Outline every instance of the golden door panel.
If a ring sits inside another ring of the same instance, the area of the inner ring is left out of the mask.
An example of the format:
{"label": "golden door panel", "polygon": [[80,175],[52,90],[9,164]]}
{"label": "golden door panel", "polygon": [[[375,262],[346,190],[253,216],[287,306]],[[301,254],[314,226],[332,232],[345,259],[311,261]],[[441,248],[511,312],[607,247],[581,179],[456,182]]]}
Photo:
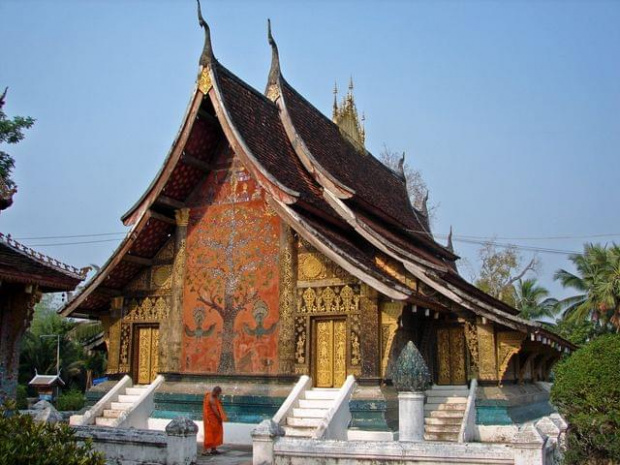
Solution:
{"label": "golden door panel", "polygon": [[316,386],[327,388],[340,386],[345,382],[347,372],[346,351],[347,342],[346,333],[346,319],[321,319],[315,321],[314,328],[315,334],[314,361]]}
{"label": "golden door panel", "polygon": [[465,351],[465,341],[463,327],[451,327],[449,328],[441,328],[437,330],[437,338],[438,384],[451,385],[466,384]]}
{"label": "golden door panel", "polygon": [[159,332],[157,327],[146,326],[141,326],[137,328],[137,340],[138,344],[137,351],[138,355],[137,360],[137,384],[148,384],[152,382],[157,374],[158,366],[158,354]]}

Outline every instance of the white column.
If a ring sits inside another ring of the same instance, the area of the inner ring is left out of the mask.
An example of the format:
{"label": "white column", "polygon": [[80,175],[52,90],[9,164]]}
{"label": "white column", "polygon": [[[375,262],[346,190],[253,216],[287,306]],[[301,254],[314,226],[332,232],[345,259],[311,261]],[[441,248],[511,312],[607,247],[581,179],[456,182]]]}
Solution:
{"label": "white column", "polygon": [[423,441],[424,435],[424,410],[425,394],[422,392],[416,392],[402,391],[398,393],[399,405],[399,441],[408,441],[410,442]]}

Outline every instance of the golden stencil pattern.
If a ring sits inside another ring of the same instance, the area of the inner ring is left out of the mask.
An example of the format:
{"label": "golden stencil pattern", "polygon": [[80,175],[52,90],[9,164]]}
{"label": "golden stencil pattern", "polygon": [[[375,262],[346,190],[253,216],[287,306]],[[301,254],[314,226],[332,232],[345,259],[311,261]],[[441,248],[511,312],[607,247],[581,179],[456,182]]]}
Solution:
{"label": "golden stencil pattern", "polygon": [[138,276],[131,281],[126,287],[127,290],[134,291],[148,290],[149,288],[148,271],[143,271],[138,274]]}
{"label": "golden stencil pattern", "polygon": [[360,285],[360,306],[361,318],[364,323],[364,331],[360,333],[360,337],[362,360],[362,375],[367,376],[379,376],[379,364],[379,323],[378,294],[376,290],[366,284]]}
{"label": "golden stencil pattern", "polygon": [[479,349],[479,376],[481,380],[496,380],[497,378],[496,350],[495,343],[494,329],[492,325],[477,324],[477,330]]}
{"label": "golden stencil pattern", "polygon": [[279,266],[280,268],[280,320],[279,342],[278,346],[280,362],[280,369],[281,373],[293,373],[293,363],[297,360],[295,331],[293,317],[295,305],[294,255],[294,238],[289,226],[283,226],[282,231]]}
{"label": "golden stencil pattern", "polygon": [[385,272],[397,280],[411,289],[415,290],[417,286],[415,278],[408,272],[407,272],[402,264],[390,258],[379,255],[375,257],[375,264]]}
{"label": "golden stencil pattern", "polygon": [[159,370],[159,328],[153,328],[152,333],[152,340],[151,363],[151,383],[155,378]]}
{"label": "golden stencil pattern", "polygon": [[198,88],[202,93],[206,95],[212,87],[212,83],[209,72],[209,68],[203,68],[200,74],[198,82]]}
{"label": "golden stencil pattern", "polygon": [[151,288],[167,289],[171,289],[172,277],[172,266],[168,265],[164,265],[162,266],[154,266],[152,269],[152,281]]}
{"label": "golden stencil pattern", "polygon": [[513,356],[520,351],[522,342],[526,336],[526,334],[515,331],[511,331],[507,332],[499,332],[497,335],[498,357],[499,362],[498,375],[498,380],[501,381],[508,367],[510,361]]}
{"label": "golden stencil pattern", "polygon": [[[306,319],[302,317],[298,317],[295,321],[295,363],[301,365],[306,365],[306,348],[307,336]],[[306,373],[304,370],[302,373]]]}
{"label": "golden stencil pattern", "polygon": [[438,382],[440,384],[451,384],[450,355],[450,334],[448,329],[438,329],[437,333],[438,347],[438,363],[439,367]]}
{"label": "golden stencil pattern", "polygon": [[385,377],[391,349],[394,337],[398,328],[398,319],[402,312],[403,304],[399,302],[384,302],[380,304],[381,312],[381,375]]}
{"label": "golden stencil pattern", "polygon": [[174,261],[173,270],[173,283],[180,288],[182,288],[184,280],[184,274],[186,258],[186,240],[184,239],[180,241],[179,249],[177,253]]}
{"label": "golden stencil pattern", "polygon": [[299,242],[298,255],[298,260],[299,264],[297,277],[300,282],[308,283],[313,281],[332,280],[336,280],[335,284],[351,283],[357,281],[350,274],[330,260],[325,257],[306,242],[302,240]]}
{"label": "golden stencil pattern", "polygon": [[152,331],[150,327],[143,328],[139,328],[138,343],[139,347],[138,360],[138,384],[150,384],[150,378],[151,354],[152,335]]}
{"label": "golden stencil pattern", "polygon": [[361,354],[360,331],[360,314],[353,314],[348,317],[348,319],[350,326],[350,348],[351,358],[350,363],[352,367],[356,367],[357,370],[361,365]]}
{"label": "golden stencil pattern", "polygon": [[318,321],[316,325],[316,343],[317,347],[316,360],[316,367],[317,387],[333,387],[333,321],[328,320]]}
{"label": "golden stencil pattern", "polygon": [[106,373],[111,374],[116,374],[119,370],[119,355],[121,331],[121,319],[117,319],[110,323],[107,340],[108,344],[108,364]]}
{"label": "golden stencil pattern", "polygon": [[151,298],[147,297],[140,301],[133,299],[128,306],[129,310],[127,314],[124,318],[125,321],[161,321],[168,318],[170,309],[167,301],[165,297],[157,297]]}
{"label": "golden stencil pattern", "polygon": [[119,363],[119,367],[118,369],[119,373],[128,373],[130,369],[130,363],[131,337],[131,323],[121,323],[120,338]]}
{"label": "golden stencil pattern", "polygon": [[160,250],[157,254],[156,257],[157,260],[165,261],[170,260],[171,262],[174,258],[174,239],[169,239],[166,243]]}
{"label": "golden stencil pattern", "polygon": [[466,343],[469,351],[471,355],[472,369],[474,373],[478,373],[479,369],[479,354],[478,337],[475,323],[465,321],[464,326],[464,331]]}
{"label": "golden stencil pattern", "polygon": [[452,384],[465,384],[467,380],[466,374],[465,353],[465,339],[462,327],[458,327],[454,328],[451,328],[451,352]]}
{"label": "golden stencil pattern", "polygon": [[346,285],[344,286],[332,286],[321,288],[304,288],[298,289],[298,313],[319,313],[323,314],[334,313],[348,313],[359,312],[360,304],[359,290],[355,291],[353,287]]}
{"label": "golden stencil pattern", "polygon": [[334,329],[333,332],[333,342],[334,348],[333,353],[334,366],[333,370],[334,374],[333,385],[336,387],[340,387],[344,382],[347,376],[346,351],[346,320],[340,319],[333,322]]}

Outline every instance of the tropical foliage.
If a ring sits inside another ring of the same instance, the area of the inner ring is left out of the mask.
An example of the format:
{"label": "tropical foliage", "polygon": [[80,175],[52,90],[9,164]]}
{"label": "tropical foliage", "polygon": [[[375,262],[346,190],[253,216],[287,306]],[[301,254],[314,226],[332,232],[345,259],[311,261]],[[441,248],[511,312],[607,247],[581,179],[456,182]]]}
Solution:
{"label": "tropical foliage", "polygon": [[562,300],[560,304],[564,312],[564,317],[569,321],[592,320],[602,327],[610,326],[620,331],[620,246],[614,244],[609,247],[596,244],[585,244],[583,254],[576,254],[569,257],[576,269],[576,274],[563,269],[558,270],[553,277],[565,287],[571,288],[578,292],[575,295]]}
{"label": "tropical foliage", "polygon": [[559,309],[557,299],[549,297],[549,291],[544,287],[539,285],[536,279],[532,278],[531,279],[519,280],[515,288],[515,308],[521,313],[518,315],[525,319],[534,320],[540,320],[546,318],[553,318],[557,313]]}
{"label": "tropical foliage", "polygon": [[570,426],[568,434],[568,448],[565,459],[567,464],[597,464],[620,463],[620,369],[620,334],[611,334],[598,337],[559,363],[554,369],[555,381],[551,391],[551,400],[568,422]]}
{"label": "tropical foliage", "polygon": [[73,388],[85,391],[88,370],[92,370],[95,377],[103,374],[105,367],[105,359],[99,354],[88,354],[81,343],[86,338],[91,337],[97,326],[88,323],[86,329],[80,330],[80,324],[60,316],[55,311],[53,297],[46,296],[36,308],[34,317],[30,328],[24,336],[21,347],[19,381],[25,385],[35,375],[35,368],[39,374],[52,374],[56,373],[57,353],[57,334],[60,338],[60,345],[59,349],[61,376],[69,388]]}
{"label": "tropical foliage", "polygon": [[30,415],[22,415],[18,413],[9,414],[4,408],[0,408],[0,465],[28,464],[33,465],[104,465],[105,459],[101,453],[93,451],[91,442],[87,441],[83,443],[78,442],[74,435],[74,430],[65,424],[36,423]]}
{"label": "tropical foliage", "polygon": [[[16,116],[11,119],[7,117],[3,110],[7,92],[6,88],[0,97],[0,144],[15,144],[21,141],[24,137],[23,130],[31,128],[35,121],[32,117],[26,117]],[[12,171],[14,167],[14,160],[12,156],[0,149],[0,182],[3,182],[5,188],[11,190],[15,188],[15,183],[11,177]]]}

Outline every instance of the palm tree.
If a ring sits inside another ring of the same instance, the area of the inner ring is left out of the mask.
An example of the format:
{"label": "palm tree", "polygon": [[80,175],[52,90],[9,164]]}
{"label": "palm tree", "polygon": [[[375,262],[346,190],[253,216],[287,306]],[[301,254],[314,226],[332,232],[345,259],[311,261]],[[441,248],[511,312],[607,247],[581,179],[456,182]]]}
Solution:
{"label": "palm tree", "polygon": [[536,278],[519,280],[515,290],[515,308],[519,310],[521,318],[532,320],[539,320],[544,317],[552,318],[559,312],[558,300],[554,298],[549,297],[549,291],[538,284]]}
{"label": "palm tree", "polygon": [[575,289],[579,293],[562,300],[560,304],[564,311],[564,318],[570,321],[578,321],[586,319],[590,319],[604,326],[610,324],[620,331],[620,246],[614,244],[610,247],[593,244],[585,244],[583,254],[576,254],[569,257],[576,269],[576,274],[562,269],[555,272],[554,279],[559,280],[563,286]]}

